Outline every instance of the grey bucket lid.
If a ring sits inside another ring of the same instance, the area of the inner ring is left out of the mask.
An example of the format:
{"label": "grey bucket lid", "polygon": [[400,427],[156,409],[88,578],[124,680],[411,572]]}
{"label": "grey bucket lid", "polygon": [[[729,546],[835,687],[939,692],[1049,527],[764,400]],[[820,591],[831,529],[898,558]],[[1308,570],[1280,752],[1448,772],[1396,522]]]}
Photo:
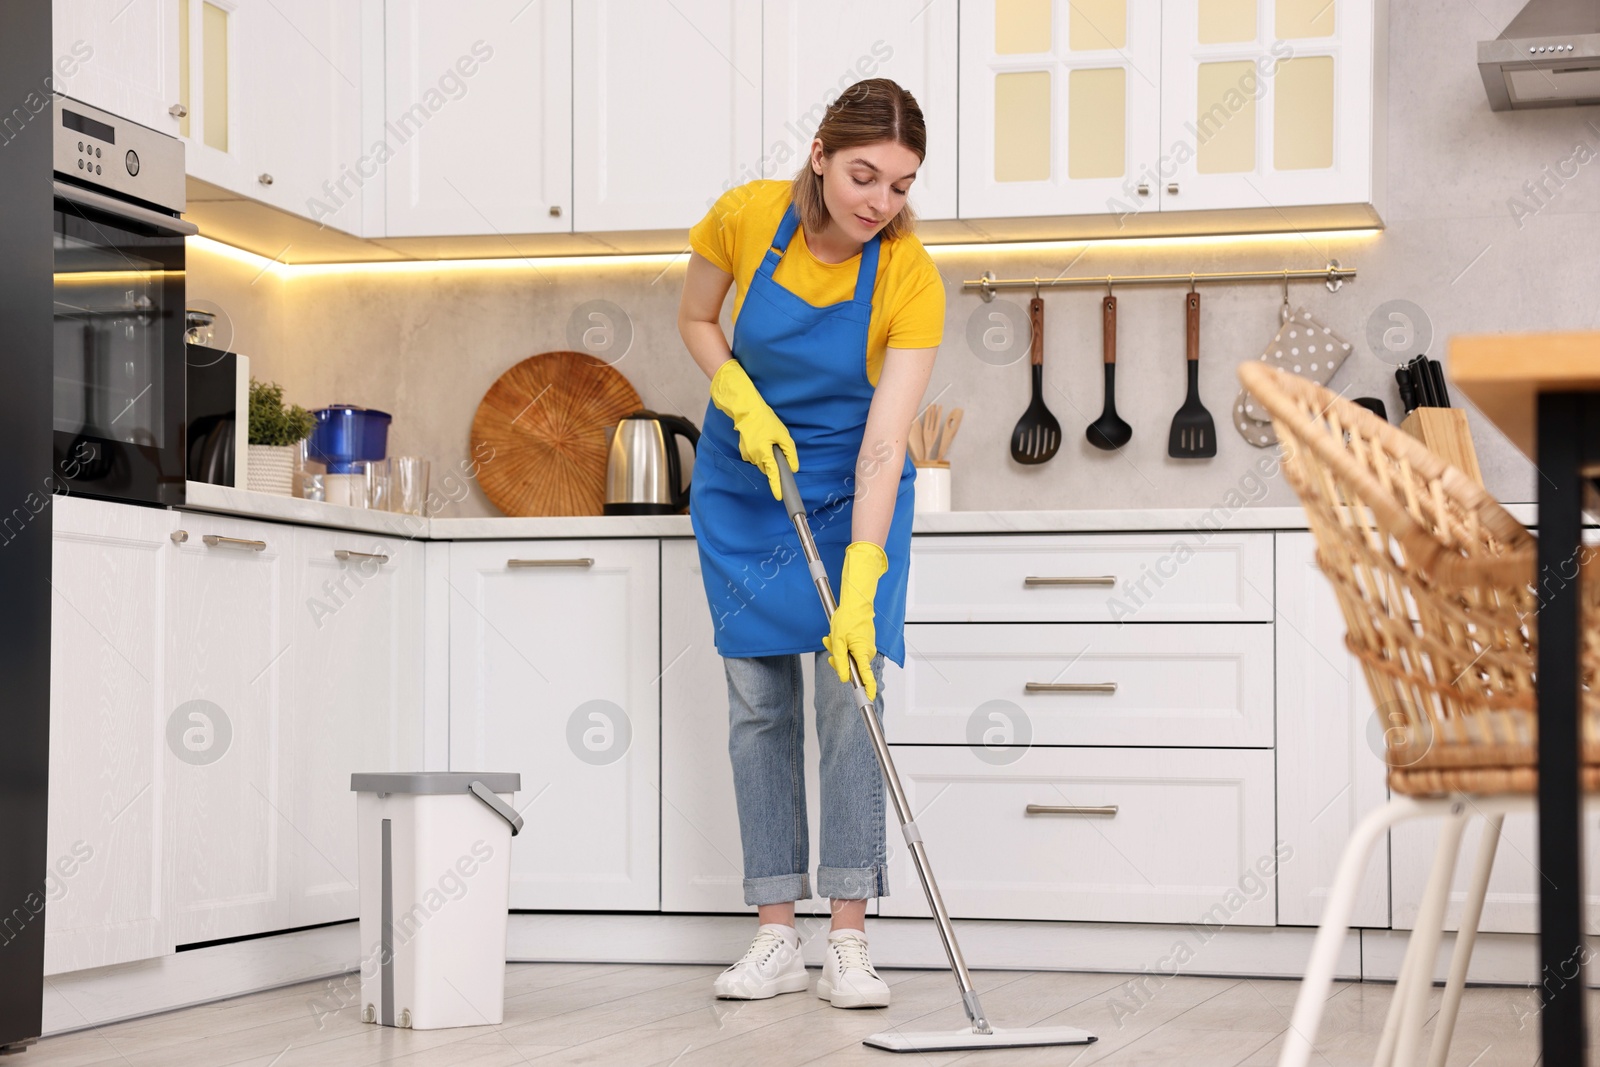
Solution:
{"label": "grey bucket lid", "polygon": [[425,771],[412,772],[354,773],[351,777],[351,791],[391,794],[438,795],[466,793],[471,783],[477,780],[493,793],[513,793],[520,790],[520,774],[515,772],[453,772]]}

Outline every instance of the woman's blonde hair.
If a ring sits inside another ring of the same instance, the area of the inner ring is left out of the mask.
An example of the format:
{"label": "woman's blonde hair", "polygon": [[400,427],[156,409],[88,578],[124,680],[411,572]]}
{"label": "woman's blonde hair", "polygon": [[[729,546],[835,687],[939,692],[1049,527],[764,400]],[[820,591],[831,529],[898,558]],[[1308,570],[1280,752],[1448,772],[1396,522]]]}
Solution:
{"label": "woman's blonde hair", "polygon": [[[926,132],[922,112],[913,95],[890,79],[878,78],[855,82],[828,107],[814,136],[821,141],[825,158],[841,149],[892,141],[914,152],[920,161],[925,158]],[[805,229],[814,233],[826,229],[831,220],[824,202],[822,176],[812,170],[809,150],[804,164],[792,181],[792,198]],[[911,230],[916,219],[908,201],[879,233],[887,242]]]}

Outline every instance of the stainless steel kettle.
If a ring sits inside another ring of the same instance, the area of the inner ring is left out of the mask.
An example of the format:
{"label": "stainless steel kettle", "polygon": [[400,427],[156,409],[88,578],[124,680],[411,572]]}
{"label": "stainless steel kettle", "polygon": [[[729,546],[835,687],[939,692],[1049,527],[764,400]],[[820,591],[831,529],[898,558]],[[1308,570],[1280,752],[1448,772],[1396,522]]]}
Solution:
{"label": "stainless steel kettle", "polygon": [[638,515],[677,514],[687,508],[690,484],[683,478],[676,438],[684,436],[693,447],[700,437],[698,429],[686,418],[646,411],[635,412],[621,420],[612,432],[608,458],[604,512],[608,515]]}

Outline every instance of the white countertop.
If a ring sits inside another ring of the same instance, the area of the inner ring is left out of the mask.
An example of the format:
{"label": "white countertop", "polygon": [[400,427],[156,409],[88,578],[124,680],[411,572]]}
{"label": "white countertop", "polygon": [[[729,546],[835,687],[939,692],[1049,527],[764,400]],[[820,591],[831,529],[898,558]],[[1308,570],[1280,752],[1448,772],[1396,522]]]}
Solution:
{"label": "white countertop", "polygon": [[[348,507],[189,481],[185,509],[326,527],[401,535],[420,540],[504,540],[615,537],[693,537],[689,516],[628,516],[425,518]],[[957,511],[916,515],[913,529],[916,534],[967,534],[1049,532],[1173,531],[1198,528],[1232,530],[1306,530],[1305,513],[1298,507],[1243,507],[1235,509],[1110,509],[998,511]],[[1526,526],[1534,523],[1537,514],[1533,504],[1507,504],[1507,510]]]}

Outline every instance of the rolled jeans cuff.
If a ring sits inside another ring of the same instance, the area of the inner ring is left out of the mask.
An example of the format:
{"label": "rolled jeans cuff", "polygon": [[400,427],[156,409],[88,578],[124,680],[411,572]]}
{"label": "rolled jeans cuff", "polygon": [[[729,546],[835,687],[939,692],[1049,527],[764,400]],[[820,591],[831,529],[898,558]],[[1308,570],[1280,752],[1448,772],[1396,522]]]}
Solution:
{"label": "rolled jeans cuff", "polygon": [[809,877],[804,873],[744,879],[743,883],[745,904],[755,906],[786,903],[810,898]]}
{"label": "rolled jeans cuff", "polygon": [[819,866],[817,872],[818,892],[821,897],[836,900],[854,900],[888,896],[887,867],[845,868]]}

